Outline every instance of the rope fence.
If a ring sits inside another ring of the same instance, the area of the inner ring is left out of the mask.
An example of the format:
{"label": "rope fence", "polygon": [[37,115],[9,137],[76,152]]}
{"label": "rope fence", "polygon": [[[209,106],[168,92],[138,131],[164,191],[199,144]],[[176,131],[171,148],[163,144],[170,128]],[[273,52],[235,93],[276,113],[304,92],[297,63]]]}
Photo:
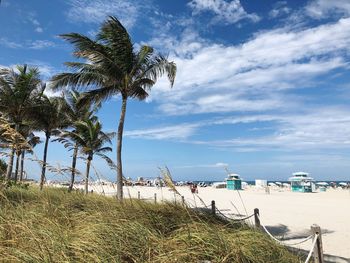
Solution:
{"label": "rope fence", "polygon": [[[211,214],[218,215],[229,222],[233,224],[242,223],[254,217],[254,224],[256,228],[262,230],[273,240],[279,244],[285,246],[294,246],[302,244],[312,239],[312,244],[304,263],[309,263],[311,258],[313,257],[315,263],[324,263],[322,241],[321,230],[318,225],[312,225],[311,230],[312,234],[296,242],[292,243],[279,239],[272,234],[263,223],[261,219],[260,212],[258,208],[254,208],[254,213],[250,214],[251,215],[246,214],[245,217],[239,218],[233,218],[226,215],[223,211],[216,207],[215,201],[213,200],[210,205],[205,204],[203,200],[200,197],[199,199],[204,208],[210,210]],[[182,205],[191,208],[198,208],[196,201],[194,199],[194,204],[186,200],[186,203],[184,196],[181,196]],[[148,198],[141,197],[139,190],[137,196],[139,200],[152,201],[157,204],[157,194],[155,193],[153,197],[146,197]]]}
{"label": "rope fence", "polygon": [[286,242],[285,240],[281,240],[275,237],[267,228],[261,221],[260,213],[259,209],[255,208],[254,213],[243,218],[237,219],[232,218],[228,217],[221,211],[216,207],[214,199],[211,203],[211,211],[213,215],[217,214],[231,222],[242,222],[253,217],[254,217],[255,221],[255,226],[257,229],[261,229],[266,232],[269,237],[279,244],[286,246],[294,246],[302,244],[312,239],[312,244],[311,248],[308,253],[307,257],[304,263],[308,263],[313,256],[315,263],[324,263],[323,252],[322,241],[321,230],[318,225],[312,225],[311,230],[312,234],[301,240],[293,243]]}
{"label": "rope fence", "polygon": [[297,242],[293,243],[286,242],[285,240],[281,240],[272,235],[268,229],[266,227],[261,221],[260,212],[259,214],[259,209],[254,209],[255,222],[256,227],[264,230],[268,235],[271,238],[278,243],[285,246],[292,246],[299,245],[313,239],[311,248],[308,253],[307,257],[304,263],[308,263],[312,257],[314,258],[314,262],[317,263],[324,263],[323,251],[322,242],[321,228],[317,225],[315,225],[315,224],[311,226],[311,230],[312,234],[305,238]]}
{"label": "rope fence", "polygon": [[312,235],[310,235],[302,240],[295,243],[289,243],[284,240],[280,240],[278,239],[270,233],[264,224],[262,224],[261,220],[259,215],[258,215],[260,222],[261,226],[266,233],[274,240],[279,243],[283,245],[289,246],[293,246],[301,244],[308,241],[309,240],[314,236]]}
{"label": "rope fence", "polygon": [[319,234],[316,234],[312,243],[312,245],[307,257],[305,261],[305,263],[308,263],[311,258],[315,248],[315,246],[317,242],[319,236],[317,235]]}

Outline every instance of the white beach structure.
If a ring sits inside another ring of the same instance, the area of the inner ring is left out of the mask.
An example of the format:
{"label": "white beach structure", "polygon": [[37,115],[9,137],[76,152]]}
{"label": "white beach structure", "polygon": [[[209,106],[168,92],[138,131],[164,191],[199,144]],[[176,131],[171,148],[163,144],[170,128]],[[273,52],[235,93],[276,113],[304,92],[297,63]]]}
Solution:
{"label": "white beach structure", "polygon": [[289,178],[289,180],[291,183],[291,188],[293,192],[315,192],[316,189],[314,180],[313,178],[309,176],[309,173],[303,172],[297,172],[292,174],[293,176]]}
{"label": "white beach structure", "polygon": [[255,187],[260,188],[266,188],[267,186],[267,180],[256,179],[255,182]]}

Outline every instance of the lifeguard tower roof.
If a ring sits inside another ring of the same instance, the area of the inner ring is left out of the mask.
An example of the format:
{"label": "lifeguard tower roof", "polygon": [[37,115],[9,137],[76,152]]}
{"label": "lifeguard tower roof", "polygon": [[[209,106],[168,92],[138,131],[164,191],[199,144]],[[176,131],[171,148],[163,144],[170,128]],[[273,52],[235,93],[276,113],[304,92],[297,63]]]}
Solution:
{"label": "lifeguard tower roof", "polygon": [[292,174],[293,176],[289,178],[289,181],[314,181],[314,179],[313,178],[309,176],[309,173],[303,172],[297,172]]}
{"label": "lifeguard tower roof", "polygon": [[302,177],[308,177],[309,175],[309,173],[303,172],[296,172],[292,174],[293,176]]}
{"label": "lifeguard tower roof", "polygon": [[231,173],[229,174],[228,175],[228,179],[234,180],[238,180],[239,179],[240,181],[240,175],[235,173]]}

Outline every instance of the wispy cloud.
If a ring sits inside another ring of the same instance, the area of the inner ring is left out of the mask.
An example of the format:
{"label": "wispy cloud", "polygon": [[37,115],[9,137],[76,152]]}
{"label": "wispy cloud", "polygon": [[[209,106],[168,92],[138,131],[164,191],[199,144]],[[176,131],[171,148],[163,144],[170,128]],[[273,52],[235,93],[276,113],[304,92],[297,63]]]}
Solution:
{"label": "wispy cloud", "polygon": [[140,15],[141,10],[147,8],[147,3],[140,1],[136,1],[116,0],[112,1],[106,0],[98,0],[94,1],[86,0],[69,0],[70,9],[67,13],[68,21],[83,23],[99,23],[106,19],[107,15],[113,15],[118,17],[122,21],[123,25],[129,28],[133,27],[137,19]]}
{"label": "wispy cloud", "polygon": [[48,40],[37,40],[33,41],[27,41],[26,43],[28,48],[33,49],[42,49],[55,47],[57,45],[53,42]]}
{"label": "wispy cloud", "polygon": [[218,162],[219,163],[211,164],[200,164],[190,165],[178,166],[173,167],[175,168],[185,169],[200,168],[219,168],[226,167],[230,166],[226,163]]}
{"label": "wispy cloud", "polygon": [[260,17],[256,14],[252,13],[252,14],[247,13],[242,6],[239,0],[230,0],[232,1],[218,0],[214,1],[208,0],[193,0],[188,4],[193,10],[193,14],[196,15],[203,12],[210,12],[215,15],[213,21],[215,23],[222,22],[226,24],[234,24],[242,20],[247,20],[255,22],[259,21]]}
{"label": "wispy cloud", "polygon": [[151,139],[162,140],[179,139],[183,139],[187,138],[191,136],[195,133],[196,129],[200,124],[190,124],[186,123],[188,124],[175,125],[153,128],[149,129],[135,130],[127,131],[123,134],[127,137],[134,138]]}
{"label": "wispy cloud", "polygon": [[43,29],[40,22],[39,22],[35,13],[33,12],[29,12],[27,17],[28,21],[34,26],[35,29],[33,30],[38,33],[42,33],[43,31]]}
{"label": "wispy cloud", "polygon": [[272,10],[269,13],[269,17],[271,18],[275,18],[288,15],[291,11],[292,13],[292,9],[287,6],[287,1],[278,1],[274,6]]}
{"label": "wispy cloud", "polygon": [[18,49],[22,48],[27,49],[36,49],[36,50],[49,48],[56,47],[56,45],[53,41],[47,40],[27,40],[23,42],[20,43],[12,41],[7,38],[3,37],[4,38],[0,38],[0,45],[4,46],[8,48],[14,49]]}
{"label": "wispy cloud", "polygon": [[[161,128],[127,131],[127,134],[132,134],[131,138],[137,138],[163,140],[171,140],[176,139],[184,143],[203,145],[220,149],[237,151],[241,152],[264,151],[302,151],[306,153],[309,151],[324,149],[347,149],[350,145],[350,109],[343,107],[316,107],[312,109],[306,109],[299,113],[267,114],[242,116],[208,119],[188,124],[186,123],[173,126],[165,126]],[[271,129],[264,131],[264,135],[256,134],[248,128],[243,137],[239,136],[231,139],[196,139],[196,135],[200,133],[203,129],[210,129],[210,126],[249,124],[267,124]],[[162,131],[162,136],[159,135],[159,131]],[[190,125],[190,131],[186,128]],[[180,127],[184,127],[184,133]],[[166,136],[170,130],[170,135]]]}
{"label": "wispy cloud", "polygon": [[306,6],[305,10],[308,15],[314,18],[320,19],[323,18],[336,14],[340,14],[345,16],[349,16],[350,14],[350,2],[347,0],[331,0],[333,1],[325,0],[315,0],[311,2]]}
{"label": "wispy cloud", "polygon": [[0,45],[10,48],[21,48],[22,46],[22,44],[18,43],[15,42],[8,39],[9,38],[1,37],[0,40]]}

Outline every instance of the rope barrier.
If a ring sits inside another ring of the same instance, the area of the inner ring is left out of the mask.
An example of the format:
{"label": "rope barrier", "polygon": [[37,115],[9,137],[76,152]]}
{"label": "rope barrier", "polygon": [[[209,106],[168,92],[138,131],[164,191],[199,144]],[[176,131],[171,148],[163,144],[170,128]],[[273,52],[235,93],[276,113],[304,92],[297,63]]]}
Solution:
{"label": "rope barrier", "polygon": [[218,213],[226,219],[231,221],[240,222],[244,221],[254,216],[254,214],[252,214],[243,218],[231,218],[222,213],[217,207],[216,210],[217,212],[218,210]]}
{"label": "rope barrier", "polygon": [[302,240],[295,243],[286,243],[285,241],[281,240],[278,239],[271,234],[267,229],[264,224],[262,224],[259,214],[258,217],[260,221],[260,223],[265,232],[274,240],[279,243],[283,245],[292,246],[298,245],[303,243],[311,239],[313,236],[311,235]]}
{"label": "rope barrier", "polygon": [[311,258],[313,251],[317,241],[319,235],[317,234],[316,234],[312,243],[312,245],[308,255],[304,263],[308,263]]}

